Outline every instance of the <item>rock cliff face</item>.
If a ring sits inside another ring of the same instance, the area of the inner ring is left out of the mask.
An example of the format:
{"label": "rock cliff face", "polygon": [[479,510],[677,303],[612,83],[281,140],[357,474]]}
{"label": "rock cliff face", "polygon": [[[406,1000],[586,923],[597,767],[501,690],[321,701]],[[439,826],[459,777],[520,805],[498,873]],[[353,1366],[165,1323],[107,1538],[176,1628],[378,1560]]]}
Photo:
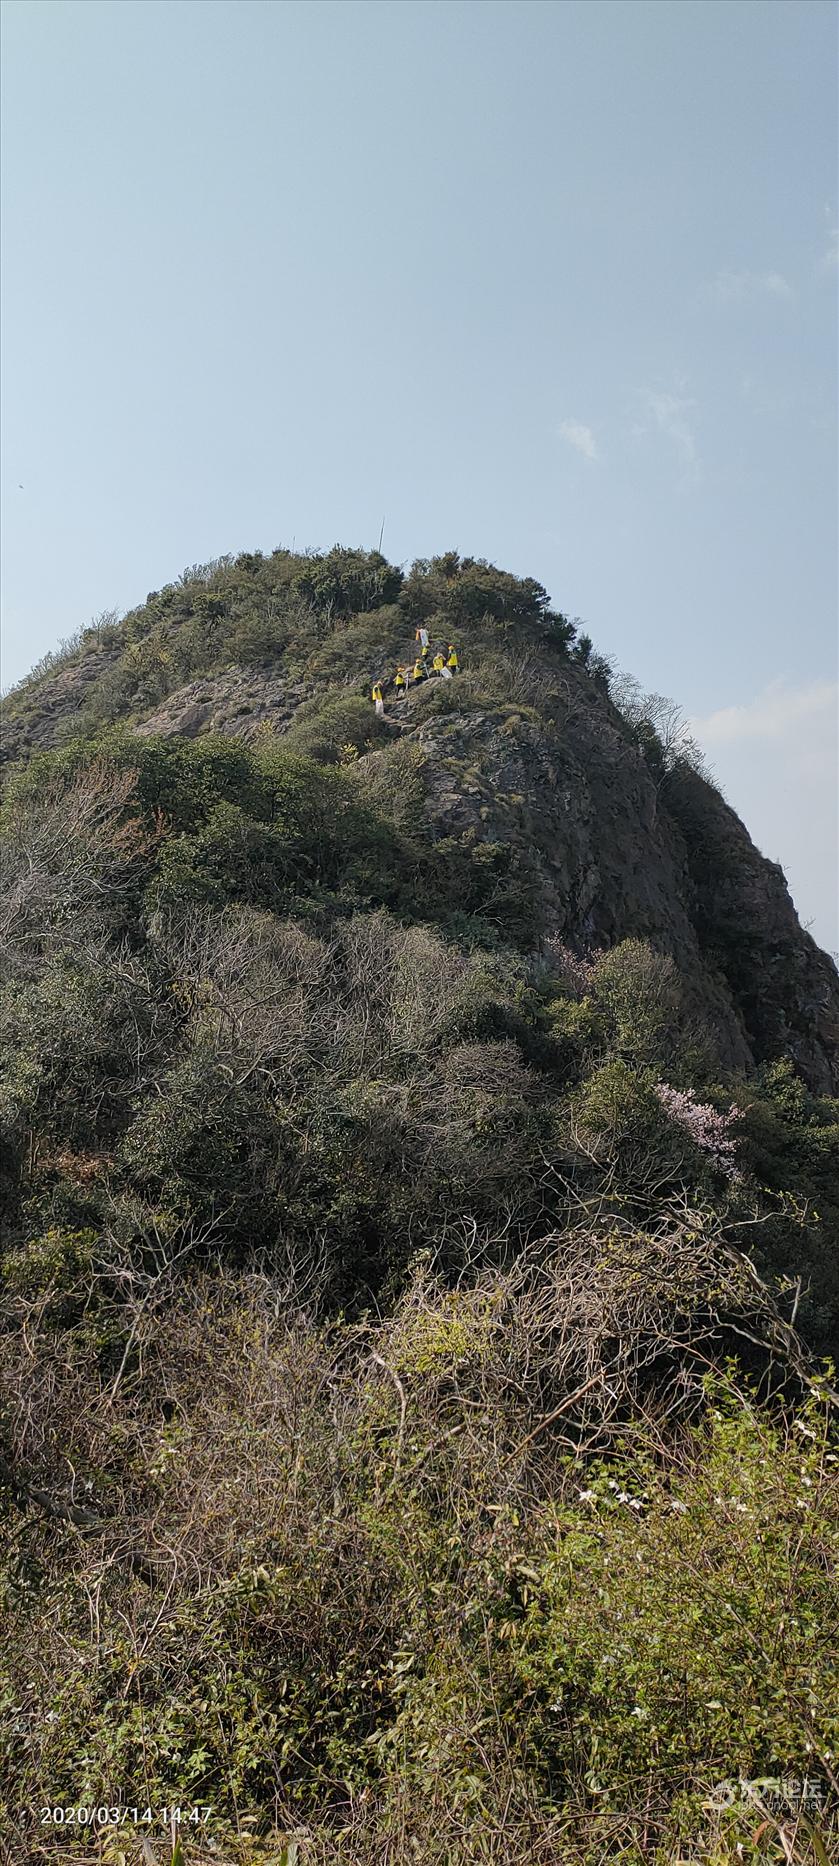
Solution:
{"label": "rock cliff face", "polygon": [[[673,955],[682,973],[689,1001],[714,1041],[722,1066],[747,1070],[768,1056],[790,1055],[812,1089],[823,1092],[839,1087],[839,974],[799,924],[781,870],[758,853],[743,825],[714,788],[688,768],[663,778],[652,769],[627,724],[583,666],[530,646],[520,661],[505,642],[511,689],[483,685],[479,658],[487,643],[475,629],[476,672],[469,667],[473,636],[465,626],[458,631],[464,674],[450,683],[434,682],[387,706],[388,740],[411,740],[420,752],[426,796],[425,816],[434,836],[507,844],[529,876],[544,938],[557,935],[579,950],[607,947],[634,935]],[[130,729],[143,736],[285,734],[295,726],[301,702],[369,694],[371,682],[396,658],[408,659],[406,620],[391,607],[365,619],[364,643],[325,664],[323,648],[291,665],[279,654],[247,667],[229,666],[188,682],[130,719]],[[43,681],[12,712],[5,735],[5,757],[25,756],[65,740],[84,718],[89,698],[119,657],[113,646],[93,652]],[[362,754],[367,771],[390,754],[387,742]]]}
{"label": "rock cliff face", "polygon": [[447,834],[471,829],[480,836],[530,847],[538,873],[545,927],[578,949],[611,946],[630,936],[644,938],[676,959],[697,1015],[712,1032],[723,1064],[745,1069],[768,1057],[788,1053],[812,1088],[827,1093],[839,1083],[839,975],[798,922],[781,869],[758,853],[744,826],[712,786],[691,772],[657,789],[643,757],[606,701],[589,704],[585,693],[546,724],[511,715],[502,723],[481,711],[420,722],[416,735],[426,754],[431,808]]}

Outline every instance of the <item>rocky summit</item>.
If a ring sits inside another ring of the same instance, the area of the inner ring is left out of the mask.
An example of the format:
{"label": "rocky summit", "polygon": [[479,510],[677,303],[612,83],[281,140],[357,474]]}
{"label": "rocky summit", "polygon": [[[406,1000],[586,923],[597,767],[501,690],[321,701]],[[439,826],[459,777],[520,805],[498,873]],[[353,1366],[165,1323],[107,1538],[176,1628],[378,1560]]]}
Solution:
{"label": "rocky summit", "polygon": [[[323,558],[251,554],[196,568],[125,617],[85,629],[60,662],[25,682],[8,703],[3,752],[12,761],[121,723],[140,738],[276,739],[318,751],[319,721],[333,722],[319,734],[330,761],[355,756],[363,788],[384,785],[408,755],[416,796],[413,835],[428,840],[455,839],[479,861],[491,849],[528,904],[515,943],[536,949],[556,937],[582,953],[638,937],[674,957],[689,1000],[724,1066],[745,1069],[773,1057],[788,1055],[810,1087],[825,1093],[838,1086],[839,974],[798,921],[781,868],[761,855],[683,737],[663,746],[653,719],[623,714],[607,667],[562,615],[552,614],[543,588],[455,555],[416,565],[407,577],[375,554],[336,550]],[[400,701],[391,685],[397,665],[414,665],[416,626],[424,621],[440,640],[456,633],[461,666],[458,681],[411,684]],[[378,677],[384,677],[385,713],[379,730],[369,696]],[[347,706],[346,740],[337,744],[342,702]]]}

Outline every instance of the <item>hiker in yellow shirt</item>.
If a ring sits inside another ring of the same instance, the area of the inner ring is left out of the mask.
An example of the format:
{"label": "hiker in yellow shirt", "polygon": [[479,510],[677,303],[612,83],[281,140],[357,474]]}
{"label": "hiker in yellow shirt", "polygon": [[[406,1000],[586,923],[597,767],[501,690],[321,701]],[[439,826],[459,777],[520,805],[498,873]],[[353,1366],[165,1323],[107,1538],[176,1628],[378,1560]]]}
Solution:
{"label": "hiker in yellow shirt", "polygon": [[404,697],[407,685],[404,668],[400,666],[397,669],[394,678],[394,683],[397,699],[401,699]]}
{"label": "hiker in yellow shirt", "polygon": [[459,663],[456,649],[453,644],[449,644],[447,665],[452,673],[459,672]]}
{"label": "hiker in yellow shirt", "polygon": [[381,717],[384,713],[384,702],[381,684],[377,681],[372,688],[372,696],[375,706],[376,714]]}
{"label": "hiker in yellow shirt", "polygon": [[445,658],[443,654],[438,651],[433,660],[433,669],[438,676],[441,676],[445,667]]}
{"label": "hiker in yellow shirt", "polygon": [[428,678],[428,670],[425,661],[420,657],[416,658],[413,670],[413,677],[415,682],[420,682]]}

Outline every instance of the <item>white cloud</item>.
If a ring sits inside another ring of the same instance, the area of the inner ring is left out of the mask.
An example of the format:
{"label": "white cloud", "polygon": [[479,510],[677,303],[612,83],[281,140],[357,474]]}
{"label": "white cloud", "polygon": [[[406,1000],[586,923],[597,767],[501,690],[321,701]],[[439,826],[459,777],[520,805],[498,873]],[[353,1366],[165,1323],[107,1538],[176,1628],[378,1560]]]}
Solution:
{"label": "white cloud", "polygon": [[593,462],[598,457],[595,437],[590,427],[574,418],[566,418],[560,425],[559,431],[561,438],[588,460]]}
{"label": "white cloud", "polygon": [[711,295],[718,303],[727,304],[742,303],[763,297],[791,301],[795,294],[787,279],[780,273],[773,270],[760,274],[745,270],[737,271],[725,270],[718,273],[710,288]]}
{"label": "white cloud", "polygon": [[693,724],[704,744],[715,745],[751,739],[771,740],[777,742],[794,740],[804,723],[826,716],[836,724],[839,687],[836,682],[821,680],[790,688],[783,679],[776,679],[748,703],[720,709]]}
{"label": "white cloud", "polygon": [[825,950],[836,952],[839,946],[839,683],[826,679],[794,684],[778,678],[745,703],[726,707],[690,722],[693,735],[707,752],[716,777],[760,849],[784,868],[798,912]]}
{"label": "white cloud", "polygon": [[688,418],[690,411],[697,407],[694,400],[671,392],[646,389],[639,394],[644,416],[636,432],[641,434],[656,431],[664,435],[674,446],[684,467],[694,473],[698,470],[698,452],[692,427]]}
{"label": "white cloud", "polygon": [[759,289],[767,295],[787,299],[793,298],[795,294],[792,287],[784,276],[776,272],[770,272],[762,276],[758,281]]}

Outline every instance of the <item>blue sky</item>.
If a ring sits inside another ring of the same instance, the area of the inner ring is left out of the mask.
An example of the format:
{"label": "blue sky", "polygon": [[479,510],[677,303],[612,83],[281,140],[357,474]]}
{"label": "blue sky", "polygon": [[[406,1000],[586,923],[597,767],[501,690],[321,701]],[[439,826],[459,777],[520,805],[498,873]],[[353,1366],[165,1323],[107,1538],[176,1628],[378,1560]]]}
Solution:
{"label": "blue sky", "polygon": [[401,0],[6,0],[4,11],[4,682],[97,611],[128,607],[192,563],[238,548],[378,542],[396,562],[454,547],[537,577],[642,684],[677,697],[693,719],[727,794],[766,853],[784,864],[802,917],[825,946],[837,948],[836,9],[821,0]]}

